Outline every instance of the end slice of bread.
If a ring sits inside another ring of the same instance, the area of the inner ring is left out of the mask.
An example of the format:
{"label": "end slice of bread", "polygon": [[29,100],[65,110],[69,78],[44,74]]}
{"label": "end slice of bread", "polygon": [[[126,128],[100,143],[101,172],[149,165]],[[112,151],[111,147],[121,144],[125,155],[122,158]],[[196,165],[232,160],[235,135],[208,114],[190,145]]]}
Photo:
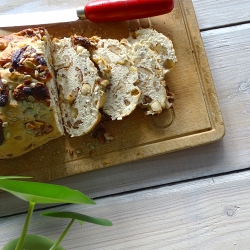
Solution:
{"label": "end slice of bread", "polygon": [[171,40],[162,34],[152,29],[140,29],[130,34],[128,40],[131,45],[129,56],[138,70],[139,80],[140,80],[138,86],[141,91],[141,96],[139,102],[139,106],[147,109],[146,114],[157,114],[161,113],[163,109],[170,108],[172,105],[173,95],[168,89],[164,78],[166,74],[173,68],[177,60],[176,58],[174,49]]}
{"label": "end slice of bread", "polygon": [[88,48],[89,43],[87,38],[77,36],[73,36],[69,38],[57,39],[52,40],[53,61],[56,72],[56,79],[59,92],[60,105],[64,126],[67,133],[73,137],[83,135],[91,131],[101,119],[101,114],[99,110],[103,105],[105,101],[105,88],[108,83],[108,81],[99,77],[97,69],[91,60]]}

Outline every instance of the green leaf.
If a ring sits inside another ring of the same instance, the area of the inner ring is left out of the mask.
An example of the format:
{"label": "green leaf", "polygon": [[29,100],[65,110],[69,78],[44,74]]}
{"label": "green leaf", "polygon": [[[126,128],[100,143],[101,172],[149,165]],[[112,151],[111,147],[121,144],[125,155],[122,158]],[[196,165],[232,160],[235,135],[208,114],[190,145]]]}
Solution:
{"label": "green leaf", "polygon": [[8,180],[0,179],[0,189],[4,190],[26,201],[30,202],[43,204],[60,203],[65,203],[86,204],[95,204],[95,202],[81,192],[63,186],[44,183],[13,180]]}
{"label": "green leaf", "polygon": [[[36,250],[47,250],[51,248],[55,243],[55,242],[50,239],[43,236],[38,235],[34,235],[28,234],[30,235],[26,235],[25,240],[23,245],[22,250]],[[3,250],[11,250],[15,249],[16,246],[19,238],[17,238],[8,242],[2,249]],[[58,250],[66,250],[60,246],[59,246],[55,249]]]}
{"label": "green leaf", "polygon": [[65,211],[63,212],[47,212],[41,213],[42,216],[46,216],[62,218],[68,218],[77,220],[83,222],[87,222],[99,225],[106,226],[111,226],[113,225],[112,222],[106,219],[93,217],[78,213]]}
{"label": "green leaf", "polygon": [[27,178],[31,178],[33,177],[23,176],[0,176],[0,180],[5,179],[20,179]]}
{"label": "green leaf", "polygon": [[82,221],[76,220],[81,226],[86,222]]}

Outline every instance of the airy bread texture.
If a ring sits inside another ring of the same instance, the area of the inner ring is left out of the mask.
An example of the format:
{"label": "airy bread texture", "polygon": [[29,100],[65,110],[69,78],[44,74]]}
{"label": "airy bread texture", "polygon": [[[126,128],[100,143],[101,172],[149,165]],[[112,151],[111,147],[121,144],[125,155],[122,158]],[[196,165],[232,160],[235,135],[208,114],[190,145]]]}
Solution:
{"label": "airy bread texture", "polygon": [[112,120],[122,120],[122,118],[129,115],[136,107],[141,93],[140,89],[136,86],[138,82],[138,74],[137,69],[129,58],[128,53],[130,45],[126,39],[123,39],[120,41],[113,39],[101,39],[97,37],[91,38],[95,44],[96,49],[92,51],[92,58],[98,67],[104,78],[109,79],[109,84],[106,90],[106,101],[103,107],[103,112],[110,116]]}
{"label": "airy bread texture", "polygon": [[136,43],[139,43],[146,46],[151,49],[151,50],[156,52],[156,58],[160,64],[164,67],[164,71],[163,73],[164,75],[170,71],[174,66],[174,65],[177,61],[174,48],[173,49],[173,44],[171,40],[169,38],[153,29],[149,28],[147,29],[140,29],[132,33],[128,39],[128,40],[132,45]]}
{"label": "airy bread texture", "polygon": [[69,38],[57,39],[52,40],[53,62],[56,72],[57,86],[59,91],[60,105],[64,126],[67,133],[73,137],[83,135],[91,131],[101,119],[101,114],[99,110],[103,105],[105,101],[105,88],[108,83],[108,81],[99,77],[97,69],[91,60],[89,51],[85,47],[89,48],[90,46],[89,39],[78,36],[73,36]]}
{"label": "airy bread texture", "polygon": [[6,36],[0,38],[0,158],[9,158],[18,156],[30,151],[35,148],[38,147],[51,140],[59,137],[64,134],[58,103],[57,89],[54,81],[52,68],[50,64],[51,62],[51,55],[49,46],[50,42],[49,36],[45,29],[38,28],[36,29],[28,29],[21,32]]}
{"label": "airy bread texture", "polygon": [[176,58],[174,49],[171,40],[162,34],[152,29],[140,29],[130,34],[128,40],[131,45],[129,56],[138,70],[139,80],[138,86],[141,91],[141,95],[139,101],[139,106],[147,109],[146,114],[148,115],[152,115],[161,113],[163,109],[169,109],[172,105],[173,95],[166,87],[166,83],[164,78],[166,74],[173,68],[177,60]]}

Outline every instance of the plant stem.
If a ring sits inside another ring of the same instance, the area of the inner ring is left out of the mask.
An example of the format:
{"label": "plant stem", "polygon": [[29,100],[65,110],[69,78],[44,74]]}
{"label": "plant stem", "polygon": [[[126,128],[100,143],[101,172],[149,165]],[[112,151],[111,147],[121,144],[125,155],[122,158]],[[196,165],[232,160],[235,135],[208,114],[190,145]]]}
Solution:
{"label": "plant stem", "polygon": [[61,242],[67,233],[74,221],[74,219],[72,219],[66,228],[58,239],[55,243],[49,250],[55,250],[56,248]]}
{"label": "plant stem", "polygon": [[20,238],[19,236],[19,240],[15,249],[16,250],[21,250],[22,246],[24,242],[25,238],[27,232],[31,217],[32,217],[33,212],[35,204],[34,202],[29,202],[29,207],[27,215],[23,229]]}

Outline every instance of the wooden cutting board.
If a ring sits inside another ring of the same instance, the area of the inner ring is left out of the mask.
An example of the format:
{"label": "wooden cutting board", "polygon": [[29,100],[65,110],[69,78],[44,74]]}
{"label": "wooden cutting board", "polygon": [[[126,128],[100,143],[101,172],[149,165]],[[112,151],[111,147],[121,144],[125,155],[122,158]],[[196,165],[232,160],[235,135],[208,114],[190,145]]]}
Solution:
{"label": "wooden cutting board", "polygon": [[[77,174],[144,158],[200,145],[216,141],[222,138],[224,134],[224,126],[212,78],[191,0],[176,0],[174,10],[169,14],[150,18],[153,28],[169,37],[173,42],[178,61],[175,67],[166,77],[168,87],[176,95],[173,109],[168,110],[157,116],[145,116],[145,110],[137,108],[133,114],[121,121],[104,120],[101,125],[114,139],[108,143],[93,136],[94,133],[77,138],[70,138],[65,136],[50,142],[43,146],[21,157],[5,160],[0,160],[0,175],[20,175],[33,176],[34,180],[45,181]],[[51,25],[45,26],[51,35],[57,37],[69,36],[75,33],[79,35],[88,36],[98,35],[104,38],[115,38],[119,39],[128,37],[129,31],[138,27],[138,21],[111,23],[105,23],[95,24],[88,21],[77,21],[72,23]],[[0,29],[0,36],[28,27]],[[142,27],[147,27],[149,23],[148,19],[139,21]]]}

